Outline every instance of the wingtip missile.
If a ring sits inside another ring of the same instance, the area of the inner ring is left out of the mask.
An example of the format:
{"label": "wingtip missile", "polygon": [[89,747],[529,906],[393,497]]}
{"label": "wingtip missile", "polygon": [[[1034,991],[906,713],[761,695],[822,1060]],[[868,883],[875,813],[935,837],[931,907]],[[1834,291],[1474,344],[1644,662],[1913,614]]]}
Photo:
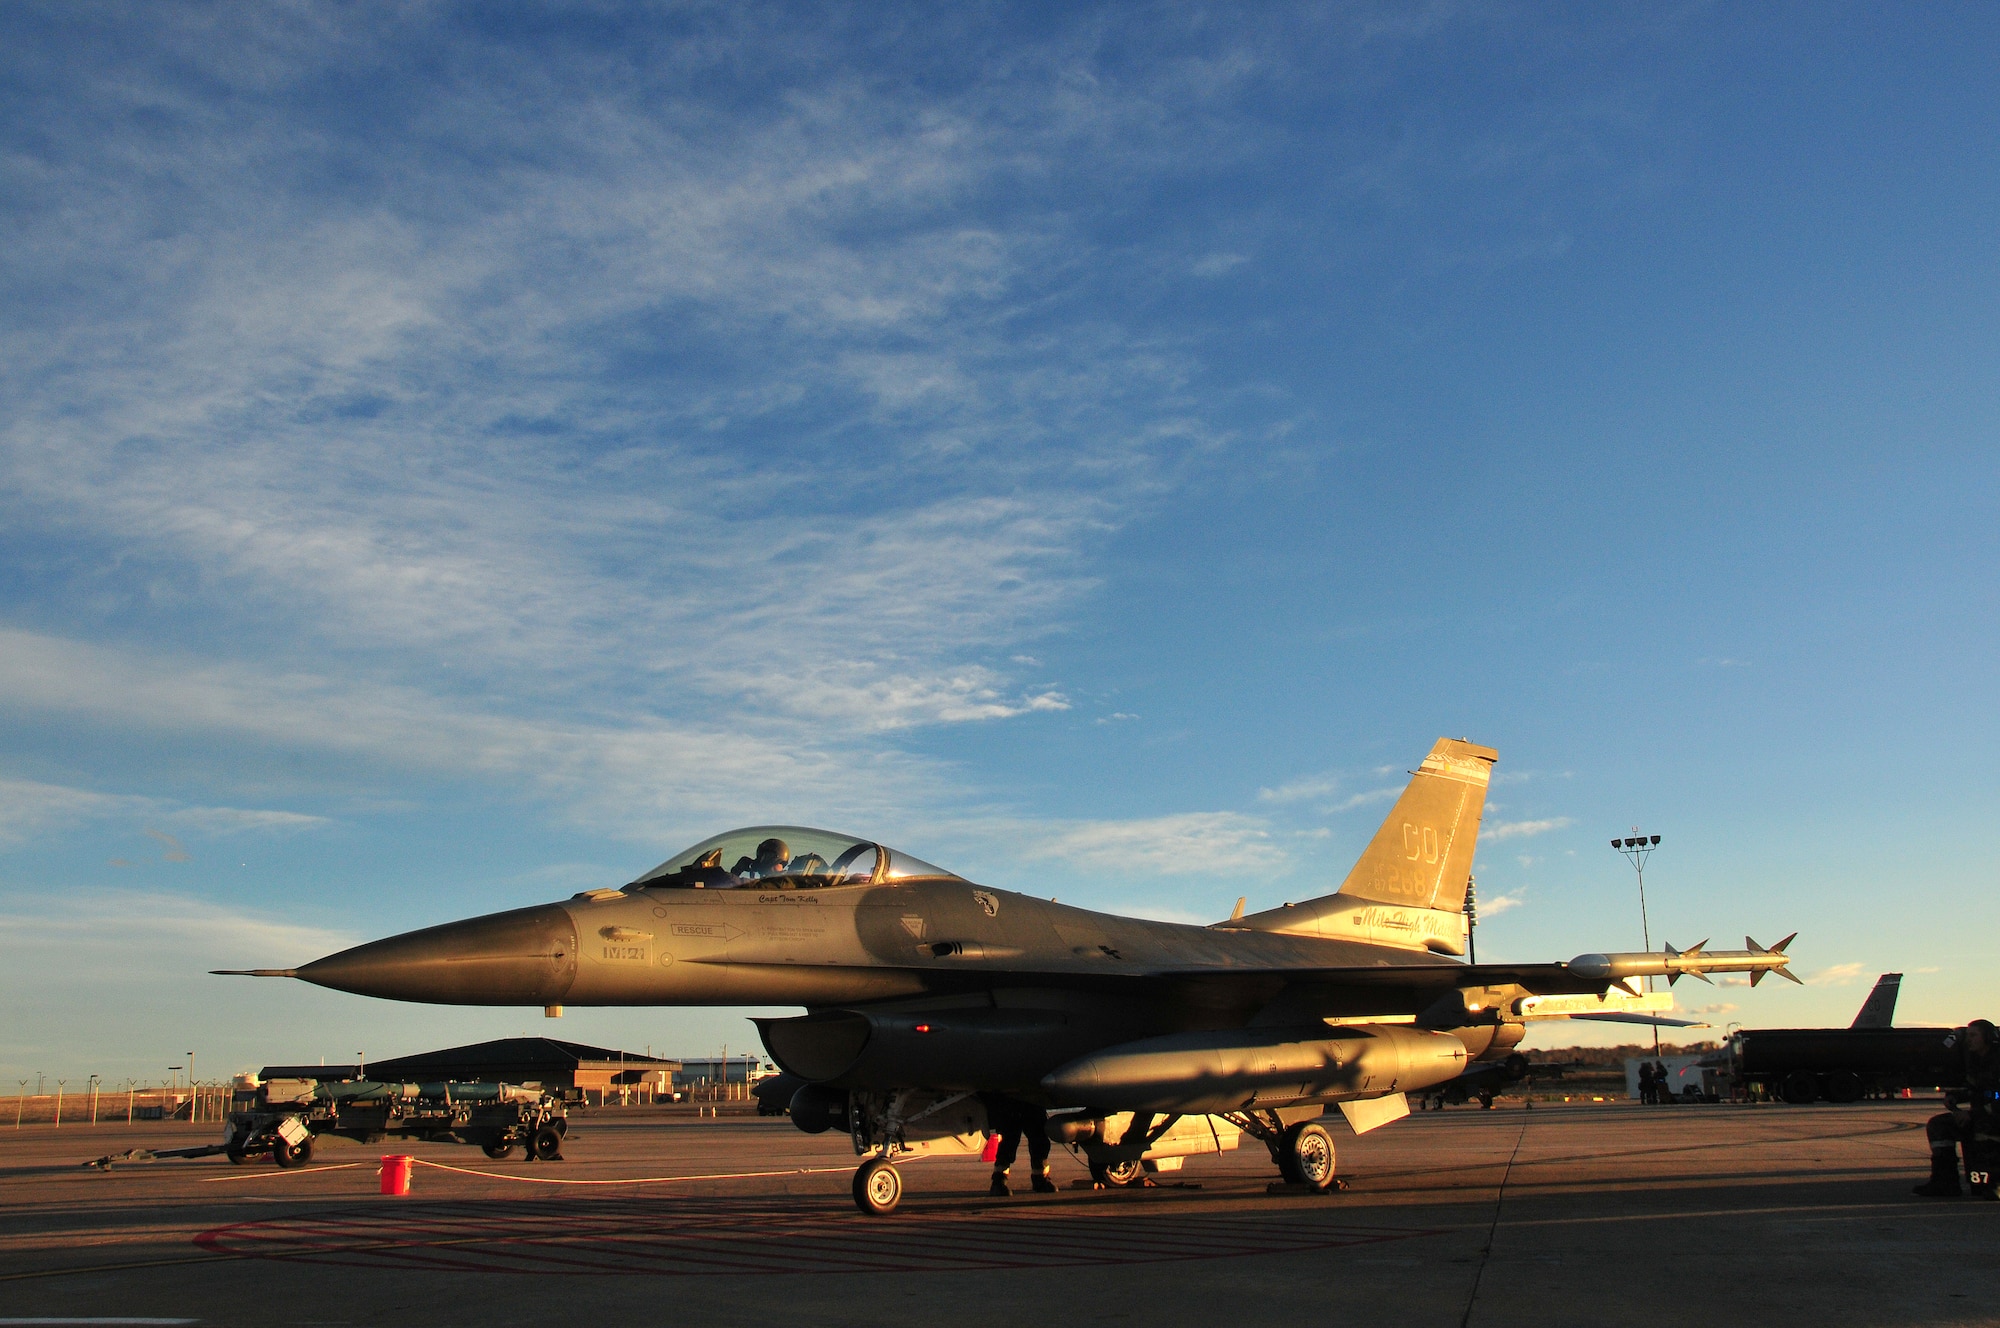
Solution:
{"label": "wingtip missile", "polygon": [[1764,947],[1748,936],[1742,951],[1708,951],[1708,940],[1683,950],[1667,943],[1659,954],[1649,952],[1579,955],[1567,965],[1579,976],[1611,982],[1643,976],[1666,976],[1671,987],[1679,976],[1691,975],[1713,984],[1709,973],[1748,973],[1750,984],[1756,986],[1766,972],[1780,972],[1790,981],[1800,981],[1786,970],[1790,957],[1783,951],[1798,934],[1794,933],[1775,946]]}

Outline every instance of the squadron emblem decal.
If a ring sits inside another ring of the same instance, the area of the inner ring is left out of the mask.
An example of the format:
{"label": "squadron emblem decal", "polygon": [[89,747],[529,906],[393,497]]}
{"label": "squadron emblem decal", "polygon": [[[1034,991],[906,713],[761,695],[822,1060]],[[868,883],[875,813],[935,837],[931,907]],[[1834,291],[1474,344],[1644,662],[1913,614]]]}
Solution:
{"label": "squadron emblem decal", "polygon": [[990,918],[997,917],[999,902],[995,895],[982,891],[974,891],[972,896],[984,913]]}

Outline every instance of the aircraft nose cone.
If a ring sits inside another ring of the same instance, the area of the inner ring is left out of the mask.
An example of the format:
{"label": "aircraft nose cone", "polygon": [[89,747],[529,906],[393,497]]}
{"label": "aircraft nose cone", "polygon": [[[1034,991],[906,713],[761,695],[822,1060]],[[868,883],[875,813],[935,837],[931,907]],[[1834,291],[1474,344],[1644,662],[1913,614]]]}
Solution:
{"label": "aircraft nose cone", "polygon": [[329,988],[380,998],[430,1003],[486,1005],[547,1005],[560,1003],[576,974],[576,927],[568,911],[557,905],[541,905],[423,929],[358,946],[303,965],[296,977]]}

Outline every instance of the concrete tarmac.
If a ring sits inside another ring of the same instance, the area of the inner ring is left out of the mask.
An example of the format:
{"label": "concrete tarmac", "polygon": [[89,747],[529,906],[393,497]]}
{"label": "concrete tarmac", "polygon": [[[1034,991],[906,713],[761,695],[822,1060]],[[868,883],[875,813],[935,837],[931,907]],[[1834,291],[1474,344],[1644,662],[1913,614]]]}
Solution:
{"label": "concrete tarmac", "polygon": [[[1056,1151],[1057,1195],[985,1198],[988,1169],[969,1157],[909,1161],[903,1209],[885,1220],[861,1217],[848,1195],[855,1159],[842,1135],[803,1136],[781,1118],[701,1120],[603,1111],[575,1119],[562,1163],[491,1162],[476,1149],[449,1145],[369,1146],[323,1140],[307,1169],[213,1159],[82,1169],[99,1153],[210,1142],[215,1127],[157,1124],[0,1130],[0,1324],[86,1319],[260,1325],[671,1321],[729,1325],[1137,1324],[1213,1328],[1362,1317],[1408,1328],[1634,1322],[1713,1324],[1983,1324],[2000,1322],[2000,1204],[1915,1200],[1908,1189],[1926,1174],[1922,1126],[1934,1102],[1811,1107],[1578,1105],[1419,1114],[1358,1139],[1332,1119],[1347,1191],[1323,1197],[1266,1192],[1276,1175],[1261,1146],[1191,1162],[1157,1188],[1092,1192],[1077,1159]],[[379,1156],[407,1150],[422,1162],[406,1199],[378,1195]]]}

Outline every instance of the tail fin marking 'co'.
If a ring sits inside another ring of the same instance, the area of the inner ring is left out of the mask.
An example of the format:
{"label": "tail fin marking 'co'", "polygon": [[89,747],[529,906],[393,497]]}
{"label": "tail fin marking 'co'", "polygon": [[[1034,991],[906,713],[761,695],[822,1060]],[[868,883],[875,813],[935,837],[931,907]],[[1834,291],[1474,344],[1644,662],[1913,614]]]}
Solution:
{"label": "tail fin marking 'co'", "polygon": [[1388,816],[1339,889],[1339,896],[1451,912],[1462,911],[1491,770],[1498,757],[1496,750],[1460,740],[1440,739],[1413,776]]}
{"label": "tail fin marking 'co'", "polygon": [[1860,1009],[1851,1025],[1852,1029],[1879,1029],[1892,1027],[1902,974],[1888,973],[1881,975]]}

